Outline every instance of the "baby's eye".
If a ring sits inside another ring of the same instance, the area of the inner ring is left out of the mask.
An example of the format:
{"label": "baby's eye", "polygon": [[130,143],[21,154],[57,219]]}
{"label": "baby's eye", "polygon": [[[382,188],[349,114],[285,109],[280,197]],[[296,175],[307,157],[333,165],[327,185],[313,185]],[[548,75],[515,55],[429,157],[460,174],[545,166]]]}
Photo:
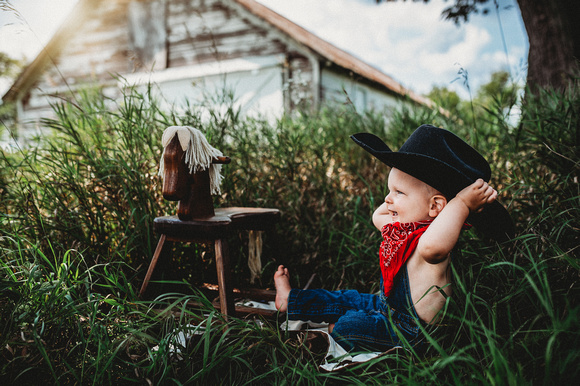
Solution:
{"label": "baby's eye", "polygon": [[399,195],[403,195],[404,193],[398,190],[395,192]]}

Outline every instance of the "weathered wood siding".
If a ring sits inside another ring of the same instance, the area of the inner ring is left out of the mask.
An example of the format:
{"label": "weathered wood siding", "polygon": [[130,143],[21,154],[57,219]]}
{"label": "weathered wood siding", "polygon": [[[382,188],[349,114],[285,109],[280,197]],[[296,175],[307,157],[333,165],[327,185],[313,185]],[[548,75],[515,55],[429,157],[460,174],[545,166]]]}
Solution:
{"label": "weathered wood siding", "polygon": [[169,0],[168,5],[169,53],[168,61],[170,67],[186,66],[214,61],[220,61],[246,57],[284,54],[288,49],[286,45],[274,39],[269,38],[266,30],[252,25],[240,15],[221,1],[199,0],[190,1],[184,0]]}
{"label": "weathered wood siding", "polygon": [[68,39],[61,53],[54,61],[43,75],[39,87],[57,87],[92,81],[101,81],[110,79],[110,74],[121,73],[127,73],[129,66],[128,60],[131,54],[129,50],[129,36],[127,26],[127,14],[128,2],[115,0],[101,0],[94,14],[88,16],[76,34]]}
{"label": "weathered wood siding", "polygon": [[129,37],[127,29],[127,1],[107,0],[102,0],[94,14],[88,16],[75,35],[68,39],[61,52],[57,57],[53,57],[35,86],[30,89],[28,96],[22,103],[19,113],[19,118],[27,130],[36,129],[35,125],[27,125],[28,122],[37,122],[40,117],[51,116],[50,102],[54,99],[46,96],[52,94],[67,94],[70,90],[74,90],[80,85],[91,83],[105,84],[114,82],[110,74],[126,74],[129,66]]}

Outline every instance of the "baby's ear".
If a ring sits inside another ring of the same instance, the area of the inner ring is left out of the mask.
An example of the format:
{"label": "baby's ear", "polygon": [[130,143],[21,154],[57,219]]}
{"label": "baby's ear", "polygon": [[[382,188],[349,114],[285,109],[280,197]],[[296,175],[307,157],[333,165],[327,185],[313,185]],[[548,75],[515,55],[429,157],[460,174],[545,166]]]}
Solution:
{"label": "baby's ear", "polygon": [[439,214],[447,204],[447,200],[443,195],[437,194],[433,196],[432,196],[430,200],[429,211],[429,216],[433,218],[438,216]]}

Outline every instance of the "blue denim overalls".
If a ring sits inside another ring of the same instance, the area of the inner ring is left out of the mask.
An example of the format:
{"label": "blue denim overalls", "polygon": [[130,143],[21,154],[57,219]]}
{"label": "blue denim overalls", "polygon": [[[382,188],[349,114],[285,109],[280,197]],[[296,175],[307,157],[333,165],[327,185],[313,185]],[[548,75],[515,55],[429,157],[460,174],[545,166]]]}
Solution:
{"label": "blue denim overalls", "polygon": [[388,298],[383,294],[381,278],[381,295],[360,293],[355,290],[330,291],[321,289],[304,290],[292,289],[289,296],[287,314],[289,320],[301,320],[305,321],[335,323],[331,336],[344,348],[349,351],[369,350],[374,351],[385,351],[396,346],[403,346],[402,340],[397,331],[415,348],[420,349],[424,346],[424,337],[417,323],[421,323],[423,327],[429,326],[419,319],[412,303],[406,264],[401,267],[394,281],[394,285]]}

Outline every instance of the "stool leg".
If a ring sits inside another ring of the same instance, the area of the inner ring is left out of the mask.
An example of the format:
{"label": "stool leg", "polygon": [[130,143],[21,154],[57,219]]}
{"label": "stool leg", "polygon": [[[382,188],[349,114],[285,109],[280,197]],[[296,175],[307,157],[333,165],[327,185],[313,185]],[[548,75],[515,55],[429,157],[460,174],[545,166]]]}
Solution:
{"label": "stool leg", "polygon": [[142,298],[147,288],[149,282],[157,264],[158,260],[160,256],[166,239],[166,235],[162,234],[160,238],[155,251],[147,272],[139,293],[139,297]]}
{"label": "stool leg", "polygon": [[226,317],[235,315],[235,308],[232,289],[231,288],[231,276],[228,246],[226,240],[222,239],[217,239],[215,243],[216,267],[217,269],[219,293],[221,311]]}

